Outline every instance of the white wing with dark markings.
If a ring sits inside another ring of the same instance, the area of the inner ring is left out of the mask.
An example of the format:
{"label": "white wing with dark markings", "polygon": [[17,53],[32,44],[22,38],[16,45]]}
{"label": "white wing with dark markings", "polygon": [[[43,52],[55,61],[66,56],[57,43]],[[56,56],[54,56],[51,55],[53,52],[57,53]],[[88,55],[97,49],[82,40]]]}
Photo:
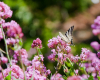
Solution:
{"label": "white wing with dark markings", "polygon": [[69,43],[70,41],[72,45],[73,43],[73,38],[72,34],[74,27],[75,26],[71,26],[65,34],[64,36],[60,31],[59,33],[60,37],[66,42]]}

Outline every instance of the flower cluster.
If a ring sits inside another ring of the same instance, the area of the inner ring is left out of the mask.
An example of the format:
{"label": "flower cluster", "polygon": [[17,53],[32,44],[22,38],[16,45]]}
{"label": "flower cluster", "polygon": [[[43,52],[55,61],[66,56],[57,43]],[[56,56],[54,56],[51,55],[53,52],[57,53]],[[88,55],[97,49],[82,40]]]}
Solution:
{"label": "flower cluster", "polygon": [[11,77],[13,80],[13,77],[17,79],[24,79],[24,74],[21,68],[17,65],[12,65],[10,69],[9,67],[3,71],[4,78],[5,77],[7,77],[10,73],[11,71]]}
{"label": "flower cluster", "polygon": [[33,42],[31,46],[33,47],[31,48],[37,47],[42,48],[42,43],[41,45],[42,41],[38,38],[35,40],[33,40]]}
{"label": "flower cluster", "polygon": [[9,16],[9,19],[12,15],[12,11],[11,11],[9,6],[8,6],[2,2],[0,2],[0,17],[3,18],[8,18]]}
{"label": "flower cluster", "polygon": [[94,20],[94,24],[91,25],[91,27],[93,30],[93,34],[95,35],[99,35],[100,33],[100,16],[99,16]]}
{"label": "flower cluster", "polygon": [[[16,59],[17,61],[21,59],[22,63],[26,65],[27,66],[29,66],[31,62],[32,61],[30,61],[27,59],[28,57],[27,51],[25,49],[21,49],[13,52],[15,53],[13,56],[15,61]],[[19,59],[18,60],[18,58],[19,58]]]}
{"label": "flower cluster", "polygon": [[[100,71],[99,66],[100,60],[98,58],[95,53],[93,53],[89,50],[85,48],[82,48],[82,51],[79,57],[78,55],[74,56],[75,55],[71,54],[71,48],[72,47],[68,46],[68,44],[61,40],[61,39],[58,35],[57,38],[53,38],[48,41],[49,42],[48,45],[49,48],[52,48],[51,52],[53,53],[49,55],[48,58],[49,60],[54,61],[58,61],[56,62],[60,64],[58,65],[63,65],[64,67],[64,72],[66,73],[70,72],[70,69],[66,68],[69,66],[65,66],[65,63],[69,61],[73,68],[74,68],[73,65],[78,64],[79,66],[76,70],[76,67],[73,72],[75,72],[73,73],[78,75],[79,76],[76,76],[68,77],[68,80],[72,80],[76,79],[79,80],[84,79],[88,79],[89,76],[90,78],[90,76],[89,74],[87,78],[87,76],[85,73],[88,73],[92,75],[94,79],[97,79],[97,73],[100,72],[99,69]],[[84,66],[84,71],[86,71],[86,72],[81,75],[81,76],[77,74],[81,73],[80,72],[80,68],[83,68]],[[100,57],[100,53],[98,53],[99,58]],[[59,68],[58,66],[57,64],[57,68]],[[99,44],[96,45],[100,46]]]}
{"label": "flower cluster", "polygon": [[[66,59],[68,57],[67,54],[69,54],[71,50],[70,46],[67,46],[69,45],[62,40],[61,41],[61,37],[57,36],[57,38],[55,38],[55,37],[49,40],[48,43],[49,41],[48,46],[50,48],[54,48],[51,50],[52,54],[48,56],[48,59],[52,61],[57,61],[55,60],[59,61],[62,65],[63,63]],[[57,58],[55,57],[58,56]]]}
{"label": "flower cluster", "polygon": [[18,25],[15,21],[12,20],[11,22],[3,24],[4,29],[6,26],[7,28],[7,36],[12,37],[17,37],[22,38],[23,36],[22,30],[20,26],[19,27],[19,23]]}
{"label": "flower cluster", "polygon": [[[33,60],[32,61],[32,66],[27,67],[27,70],[24,72],[26,73],[26,77],[28,80],[32,78],[33,75],[33,78],[35,80],[46,80],[47,76],[52,72],[50,70],[46,70],[46,68],[42,62],[43,62],[43,57],[44,59],[43,55],[39,55],[41,56],[35,56]],[[33,73],[34,73],[35,74],[33,74]]]}
{"label": "flower cluster", "polygon": [[[0,18],[1,16],[0,23],[0,27],[1,25],[0,32],[0,40],[3,39],[4,39],[6,48],[6,52],[0,49],[0,80],[2,80],[7,79],[11,77],[11,79],[10,80],[20,79],[18,80],[47,80],[49,75],[51,80],[83,80],[87,79],[96,80],[100,79],[100,50],[100,45],[99,43],[95,41],[91,43],[91,46],[97,51],[97,55],[89,50],[85,48],[82,48],[80,55],[73,55],[71,52],[71,47],[66,42],[62,40],[60,36],[55,37],[49,40],[48,43],[48,47],[51,48],[51,53],[48,57],[48,59],[54,62],[55,61],[57,62],[57,66],[55,67],[56,71],[56,72],[52,75],[50,77],[51,71],[48,69],[46,69],[46,67],[43,62],[44,60],[44,58],[41,52],[42,45],[42,41],[38,38],[35,40],[33,40],[31,47],[37,49],[37,54],[30,60],[28,60],[28,54],[26,50],[22,48],[21,47],[21,39],[23,36],[22,30],[18,23],[13,20],[10,22],[5,22],[4,18],[5,19],[12,16],[12,12],[8,6],[2,2],[0,2]],[[98,16],[97,19],[94,20],[94,24],[91,26],[93,30],[93,34],[95,35],[99,35],[100,33],[100,16]],[[63,70],[64,75],[61,75],[59,71],[62,67],[63,68],[62,72]],[[4,64],[8,67],[4,69],[2,66]],[[3,53],[7,53],[7,59],[5,56]],[[2,35],[3,33],[4,35],[4,36]],[[13,56],[8,56],[11,55]]]}
{"label": "flower cluster", "polygon": [[6,41],[8,45],[12,45],[18,43],[19,41],[19,39],[9,38],[7,39],[6,40]]}

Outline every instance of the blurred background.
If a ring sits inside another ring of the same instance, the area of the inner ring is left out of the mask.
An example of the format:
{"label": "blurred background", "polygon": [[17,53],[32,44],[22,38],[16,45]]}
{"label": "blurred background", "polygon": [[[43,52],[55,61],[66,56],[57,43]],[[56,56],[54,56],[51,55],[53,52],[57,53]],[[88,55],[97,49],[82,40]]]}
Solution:
{"label": "blurred background", "polygon": [[[29,59],[30,57],[32,52],[31,45],[34,39],[39,38],[42,40],[43,46],[44,47],[42,50],[43,54],[45,57],[45,58],[44,62],[47,67],[47,68],[51,69],[52,72],[54,72],[54,67],[52,67],[56,64],[52,64],[54,63],[47,60],[47,56],[50,54],[50,50],[47,46],[48,40],[52,38],[57,36],[59,31],[63,33],[65,33],[70,27],[74,25],[73,40],[75,47],[74,46],[70,46],[72,47],[72,53],[75,54],[80,54],[81,52],[81,48],[87,48],[95,52],[90,45],[91,42],[94,41],[99,41],[97,37],[92,34],[91,24],[95,23],[94,22],[94,20],[99,14],[100,16],[100,4],[99,0],[0,0],[1,1],[2,1],[10,7],[13,12],[13,17],[6,20],[7,21],[15,20],[22,28],[23,34],[24,32],[23,43],[23,49],[24,47],[27,51],[29,55]],[[35,49],[34,52],[35,54]]]}

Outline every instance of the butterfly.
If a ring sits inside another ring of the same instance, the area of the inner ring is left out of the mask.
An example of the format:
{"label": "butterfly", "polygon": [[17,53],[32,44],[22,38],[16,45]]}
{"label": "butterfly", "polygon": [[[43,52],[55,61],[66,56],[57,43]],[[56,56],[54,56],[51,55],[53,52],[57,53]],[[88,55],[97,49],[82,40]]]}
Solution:
{"label": "butterfly", "polygon": [[70,43],[70,45],[73,45],[73,38],[72,34],[74,27],[75,26],[71,26],[65,34],[64,36],[60,31],[59,33],[59,37],[60,35],[61,39],[68,43]]}

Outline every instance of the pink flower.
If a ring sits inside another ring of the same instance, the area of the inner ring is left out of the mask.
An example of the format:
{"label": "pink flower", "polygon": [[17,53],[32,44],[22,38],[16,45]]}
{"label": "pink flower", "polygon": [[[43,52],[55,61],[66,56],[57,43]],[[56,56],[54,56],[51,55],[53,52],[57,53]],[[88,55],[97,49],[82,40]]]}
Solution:
{"label": "pink flower", "polygon": [[52,72],[50,70],[46,70],[46,75],[48,75]]}
{"label": "pink flower", "polygon": [[2,62],[3,63],[7,63],[8,61],[9,60],[5,57],[0,57]]}
{"label": "pink flower", "polygon": [[76,56],[71,56],[71,58],[70,58],[72,62],[76,63],[76,61],[77,63],[80,58],[77,54]]}
{"label": "pink flower", "polygon": [[0,80],[4,80],[3,77],[2,73],[0,73]]}
{"label": "pink flower", "polygon": [[95,36],[99,34],[100,34],[100,29],[93,29],[93,31],[92,31]]}
{"label": "pink flower", "polygon": [[0,27],[0,40],[3,39],[2,31]]}
{"label": "pink flower", "polygon": [[13,57],[14,57],[15,60],[18,60],[17,56],[18,58],[20,56],[21,57],[21,61],[27,66],[31,65],[30,64],[30,61],[27,59],[28,57],[27,51],[25,49],[21,49],[13,52],[15,53]]}
{"label": "pink flower", "polygon": [[61,38],[58,36],[56,37],[58,38],[55,37],[49,40],[48,43],[49,41],[48,46],[50,48],[54,48],[58,45],[57,44],[62,42]]}
{"label": "pink flower", "polygon": [[41,50],[42,46],[42,41],[38,38],[35,40],[33,40],[32,47],[32,48],[37,47],[39,47]]}
{"label": "pink flower", "polygon": [[85,48],[82,48],[82,53],[80,55],[81,60],[87,60],[89,56],[90,52],[90,51]]}
{"label": "pink flower", "polygon": [[70,53],[71,51],[71,47],[70,46],[66,46],[65,51],[66,49],[67,53]]}
{"label": "pink flower", "polygon": [[1,18],[0,23],[1,24],[5,23],[5,20]]}
{"label": "pink flower", "polygon": [[68,77],[67,80],[81,80],[79,76],[70,76],[72,77]]}
{"label": "pink flower", "polygon": [[4,18],[8,18],[9,16],[9,19],[12,15],[12,11],[11,11],[9,6],[8,6],[2,2],[0,2],[0,17]]}
{"label": "pink flower", "polygon": [[28,56],[27,51],[25,49],[21,49],[17,51],[15,51],[15,53],[17,56],[21,56],[21,58],[27,58]]}
{"label": "pink flower", "polygon": [[19,40],[17,39],[12,38],[8,38],[7,40],[6,38],[6,43],[9,45],[13,45],[19,42]]}
{"label": "pink flower", "polygon": [[51,78],[51,80],[65,80],[63,79],[61,74],[57,73],[56,75],[54,74]]}
{"label": "pink flower", "polygon": [[54,54],[50,54],[48,57],[49,60],[54,61],[55,61],[55,57],[56,55]]}
{"label": "pink flower", "polygon": [[11,69],[12,73],[11,71],[11,76],[13,76],[17,79],[24,79],[24,74],[21,68],[17,65],[13,65],[12,64]]}
{"label": "pink flower", "polygon": [[10,68],[6,68],[8,69],[4,69],[3,73],[4,77],[7,77],[9,73],[11,70]]}
{"label": "pink flower", "polygon": [[23,36],[22,30],[20,26],[18,25],[20,24],[16,24],[18,23],[12,20],[8,25],[5,26],[9,26],[7,30],[7,35],[10,37],[17,37],[22,38]]}
{"label": "pink flower", "polygon": [[100,52],[97,53],[98,58],[100,58]]}
{"label": "pink flower", "polygon": [[97,41],[93,41],[93,43],[92,41],[90,45],[96,50],[99,50],[100,49],[100,45]]}

